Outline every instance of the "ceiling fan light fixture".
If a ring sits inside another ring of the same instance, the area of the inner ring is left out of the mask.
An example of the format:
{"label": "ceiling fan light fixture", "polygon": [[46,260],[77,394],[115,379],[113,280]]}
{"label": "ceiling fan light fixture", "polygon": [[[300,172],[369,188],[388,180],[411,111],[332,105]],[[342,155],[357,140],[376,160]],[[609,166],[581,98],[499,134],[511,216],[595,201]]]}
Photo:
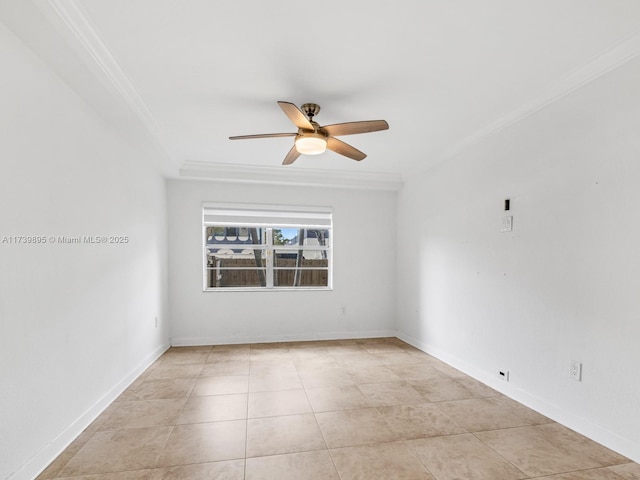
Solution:
{"label": "ceiling fan light fixture", "polygon": [[309,133],[297,137],[295,141],[296,150],[301,154],[308,155],[316,155],[324,153],[327,147],[327,142],[326,137],[318,133]]}
{"label": "ceiling fan light fixture", "polygon": [[298,128],[297,133],[279,133],[233,136],[229,137],[229,140],[285,137],[295,137],[294,144],[284,158],[283,165],[289,165],[302,155],[320,155],[328,149],[353,160],[360,161],[366,158],[366,154],[346,143],[336,138],[337,136],[359,134],[386,130],[390,127],[385,120],[375,120],[340,123],[325,126],[321,126],[313,120],[320,110],[319,105],[310,103],[303,104],[301,109],[291,102],[278,101],[278,104],[288,118]]}

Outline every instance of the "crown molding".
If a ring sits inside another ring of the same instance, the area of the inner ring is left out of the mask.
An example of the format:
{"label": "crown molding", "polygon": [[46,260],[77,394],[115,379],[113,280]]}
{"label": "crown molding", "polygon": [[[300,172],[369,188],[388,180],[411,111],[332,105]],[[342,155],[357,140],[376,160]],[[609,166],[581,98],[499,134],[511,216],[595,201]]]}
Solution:
{"label": "crown molding", "polygon": [[[632,35],[597,56],[587,64],[570,72],[531,99],[497,120],[477,131],[441,154],[434,161],[427,169],[435,166],[458,155],[486,139],[513,125],[540,110],[558,101],[578,89],[628,62],[640,54],[640,31]],[[418,173],[426,170],[420,168],[408,173]]]}
{"label": "crown molding", "polygon": [[[108,94],[100,93],[95,88],[81,89],[88,97],[84,97],[90,105],[98,104],[97,110],[104,112],[101,108],[108,104],[110,98],[115,98],[120,107],[114,107],[105,114],[108,118],[117,121],[122,134],[130,139],[147,136],[161,172],[165,176],[173,175],[178,171],[179,161],[173,156],[162,138],[159,123],[138,92],[90,20],[80,1],[74,0],[46,0],[39,2],[33,2],[36,7],[62,35],[79,56],[80,60],[102,86],[109,90]],[[118,110],[127,112],[126,116],[118,115]]]}
{"label": "crown molding", "polygon": [[111,52],[89,20],[82,6],[75,0],[47,0],[50,7],[63,21],[66,26],[75,36],[98,67],[122,98],[140,119],[152,135],[160,143],[160,130],[157,121]]}
{"label": "crown molding", "polygon": [[240,165],[222,164],[198,161],[185,161],[180,170],[180,178],[206,180],[229,183],[243,183],[258,184],[340,188],[396,191],[401,189],[403,185],[402,179],[399,174],[375,172],[353,172],[332,170],[310,169],[300,169],[279,166],[275,167]]}

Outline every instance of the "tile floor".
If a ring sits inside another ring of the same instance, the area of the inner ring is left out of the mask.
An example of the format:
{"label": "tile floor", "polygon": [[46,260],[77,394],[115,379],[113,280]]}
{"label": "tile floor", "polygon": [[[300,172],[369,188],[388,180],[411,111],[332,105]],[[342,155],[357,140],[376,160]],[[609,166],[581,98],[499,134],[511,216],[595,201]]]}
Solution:
{"label": "tile floor", "polygon": [[640,466],[513,401],[434,358],[398,340],[380,339],[172,348],[154,364],[40,475],[37,479],[138,480],[218,479],[223,480],[345,480],[360,479],[429,480],[472,479],[640,480]]}

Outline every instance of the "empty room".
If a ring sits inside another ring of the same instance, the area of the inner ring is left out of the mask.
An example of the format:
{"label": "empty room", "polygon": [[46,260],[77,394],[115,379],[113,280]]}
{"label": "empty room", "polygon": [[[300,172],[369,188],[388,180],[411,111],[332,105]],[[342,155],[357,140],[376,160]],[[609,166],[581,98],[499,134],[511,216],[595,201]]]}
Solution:
{"label": "empty room", "polygon": [[84,0],[0,0],[0,480],[138,480],[203,479],[246,480],[517,480],[640,480],[640,247],[640,2],[633,0],[326,1]]}

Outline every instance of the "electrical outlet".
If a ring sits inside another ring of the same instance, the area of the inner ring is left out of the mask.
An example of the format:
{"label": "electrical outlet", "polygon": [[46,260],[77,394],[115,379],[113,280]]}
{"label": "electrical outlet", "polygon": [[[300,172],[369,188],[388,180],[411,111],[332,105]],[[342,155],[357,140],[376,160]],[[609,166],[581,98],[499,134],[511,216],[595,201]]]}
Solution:
{"label": "electrical outlet", "polygon": [[570,369],[569,376],[572,379],[577,381],[581,381],[582,379],[582,363],[578,361],[572,360],[570,365]]}
{"label": "electrical outlet", "polygon": [[513,216],[509,215],[502,217],[502,221],[501,232],[511,232],[513,229]]}
{"label": "electrical outlet", "polygon": [[158,328],[158,317],[155,317],[155,328]]}
{"label": "electrical outlet", "polygon": [[509,371],[507,370],[501,370],[503,371],[499,371],[498,374],[499,378],[500,378],[505,381],[509,381]]}

